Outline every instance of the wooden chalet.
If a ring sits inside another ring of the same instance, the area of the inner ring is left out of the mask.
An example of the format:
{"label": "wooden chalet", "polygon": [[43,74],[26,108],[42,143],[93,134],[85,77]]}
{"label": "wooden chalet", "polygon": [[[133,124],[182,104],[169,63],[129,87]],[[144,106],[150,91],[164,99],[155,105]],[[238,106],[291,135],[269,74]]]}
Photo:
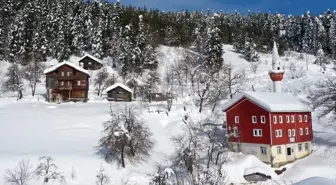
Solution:
{"label": "wooden chalet", "polygon": [[44,71],[46,78],[47,100],[50,102],[55,102],[59,103],[67,101],[87,101],[88,97],[89,83],[89,79],[90,77],[88,71],[76,65],[69,62],[62,62]]}
{"label": "wooden chalet", "polygon": [[80,58],[78,62],[79,66],[80,66],[87,70],[98,70],[102,68],[103,66],[103,64],[101,60],[91,55],[87,54],[85,54],[81,59]]}
{"label": "wooden chalet", "polygon": [[133,100],[133,91],[128,87],[120,83],[117,83],[111,86],[106,89],[107,96],[107,100],[112,101],[120,101],[129,102]]}

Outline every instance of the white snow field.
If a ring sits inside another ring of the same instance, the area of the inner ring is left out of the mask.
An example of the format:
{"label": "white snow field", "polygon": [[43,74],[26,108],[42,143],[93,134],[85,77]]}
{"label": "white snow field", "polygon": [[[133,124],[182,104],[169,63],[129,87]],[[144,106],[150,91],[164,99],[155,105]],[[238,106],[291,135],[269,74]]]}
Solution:
{"label": "white snow field", "polygon": [[[29,160],[34,169],[40,156],[48,155],[54,157],[60,171],[66,176],[67,184],[72,185],[91,185],[95,184],[96,169],[103,165],[111,178],[111,185],[121,185],[124,180],[139,185],[148,185],[149,178],[148,174],[153,174],[158,164],[163,163],[168,156],[174,152],[174,147],[170,137],[182,132],[182,119],[185,114],[181,101],[175,102],[169,117],[165,113],[149,112],[148,108],[156,111],[157,103],[148,107],[143,104],[139,107],[139,102],[127,103],[111,103],[112,109],[119,109],[126,105],[132,104],[141,108],[142,115],[154,135],[155,141],[155,146],[148,161],[137,165],[126,164],[126,169],[120,168],[115,164],[108,164],[99,156],[95,152],[95,147],[98,143],[103,122],[109,120],[110,103],[95,96],[91,86],[90,101],[86,103],[73,103],[55,104],[47,103],[40,95],[46,92],[42,83],[38,88],[36,97],[30,97],[28,86],[23,100],[17,101],[14,93],[6,93],[0,96],[0,184],[4,184],[2,177],[6,169],[12,169],[22,160]],[[259,172],[272,176],[273,180],[259,183],[257,184],[292,184],[305,185],[318,184],[323,185],[336,184],[336,127],[327,119],[317,119],[317,115],[314,113],[313,127],[314,131],[313,154],[286,166],[287,170],[282,175],[276,175],[271,167],[259,161],[255,156],[229,153],[230,161],[222,167],[228,183],[238,184],[247,183],[243,176],[250,173]],[[312,85],[326,76],[320,71],[320,67],[313,64],[315,57],[308,56],[308,70],[306,70],[306,60],[299,60],[296,52],[287,57],[282,57],[286,71],[283,83],[283,91],[291,93],[303,99],[307,96],[307,90],[314,87]],[[242,90],[251,91],[253,86],[256,91],[269,92],[272,84],[268,76],[268,71],[271,67],[271,55],[261,55],[261,62],[257,74],[253,74],[249,68],[249,63],[232,50],[232,46],[225,45],[224,61],[230,63],[238,70],[245,70],[247,78]],[[163,75],[166,69],[173,63],[181,58],[179,49],[164,46],[160,46],[158,50],[160,63],[159,72]],[[295,72],[289,72],[288,67],[292,61],[299,69]],[[190,114],[198,114],[193,107],[193,103],[189,103]],[[32,179],[29,184],[42,184],[37,179]],[[325,73],[332,73],[331,64]],[[75,172],[76,178],[72,179],[70,175]],[[184,101],[190,101],[192,98],[183,98]],[[108,72],[114,72],[110,68]],[[295,78],[291,79],[292,74]]]}

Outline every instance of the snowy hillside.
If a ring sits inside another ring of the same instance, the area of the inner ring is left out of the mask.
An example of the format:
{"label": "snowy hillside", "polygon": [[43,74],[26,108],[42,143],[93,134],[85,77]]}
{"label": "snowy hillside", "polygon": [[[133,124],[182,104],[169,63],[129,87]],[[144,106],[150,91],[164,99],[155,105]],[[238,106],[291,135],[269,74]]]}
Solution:
{"label": "snowy hillside", "polygon": [[[31,98],[29,88],[25,88],[23,100],[17,102],[15,93],[9,92],[0,95],[0,177],[5,173],[6,169],[13,169],[22,160],[29,160],[32,168],[36,168],[39,157],[47,155],[55,158],[55,162],[65,177],[68,185],[95,185],[96,170],[103,165],[110,177],[112,185],[120,185],[127,180],[130,184],[149,185],[150,175],[155,173],[159,164],[163,164],[169,156],[176,151],[171,138],[176,135],[182,133],[184,125],[182,120],[187,113],[183,110],[186,105],[189,117],[202,117],[192,101],[188,87],[181,92],[179,88],[174,88],[179,97],[174,100],[172,109],[168,116],[163,112],[154,112],[159,109],[164,109],[165,103],[145,103],[138,101],[130,103],[110,103],[95,94],[93,84],[91,83],[88,103],[71,103],[57,104],[47,103],[42,96],[45,92],[44,79],[37,89],[37,96]],[[226,176],[226,183],[245,183],[244,175],[256,172],[265,173],[271,176],[273,181],[264,182],[264,184],[291,184],[304,180],[335,179],[336,175],[336,128],[326,119],[318,120],[315,112],[313,118],[314,139],[313,154],[308,157],[291,164],[286,165],[287,170],[281,175],[277,175],[271,167],[259,161],[256,157],[227,152],[230,159],[221,169]],[[109,111],[111,106],[115,109],[121,109],[126,105],[135,105],[154,135],[155,145],[148,161],[137,165],[133,165],[127,162],[125,170],[115,164],[107,164],[101,157],[96,154],[96,148],[103,128],[102,123],[110,119]],[[310,55],[305,55],[303,60],[299,59],[299,54],[292,52],[281,58],[285,71],[285,78],[282,83],[284,91],[295,95],[306,101],[308,89],[314,88],[314,84],[325,78],[326,74],[333,74],[331,63],[324,74],[318,65],[313,64],[315,57]],[[233,51],[232,46],[225,44],[224,49],[225,53],[223,57],[226,64],[231,64],[236,71],[244,71],[246,78],[239,90],[270,91],[272,85],[267,72],[271,67],[272,55],[262,53],[257,70],[239,54]],[[158,72],[162,81],[174,65],[183,58],[181,54],[184,49],[164,46],[159,46],[158,51],[159,66]],[[111,66],[107,66],[109,74],[117,73]],[[29,184],[37,184],[41,181],[33,178]],[[91,81],[95,76],[97,72],[91,72]],[[78,57],[71,57],[70,62],[76,61]],[[169,87],[162,85],[161,90]],[[0,184],[5,183],[1,177]],[[307,183],[303,182],[297,183],[301,185]],[[223,103],[229,100],[222,100]],[[216,108],[220,110],[220,105]],[[307,179],[314,177],[320,178]]]}

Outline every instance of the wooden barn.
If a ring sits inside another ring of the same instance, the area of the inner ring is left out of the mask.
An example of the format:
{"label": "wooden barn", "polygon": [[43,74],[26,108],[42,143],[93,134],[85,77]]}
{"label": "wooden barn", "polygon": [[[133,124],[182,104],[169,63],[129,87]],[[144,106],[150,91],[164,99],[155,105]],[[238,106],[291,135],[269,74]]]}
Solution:
{"label": "wooden barn", "polygon": [[101,60],[91,55],[87,54],[85,54],[80,60],[79,58],[78,64],[82,67],[87,70],[98,70],[102,68],[103,66],[103,64]]}
{"label": "wooden barn", "polygon": [[69,101],[87,101],[88,97],[89,83],[89,79],[90,77],[88,72],[79,66],[68,62],[62,62],[50,68],[45,70],[44,73],[46,77],[47,100],[50,102],[55,102],[59,103]]}
{"label": "wooden barn", "polygon": [[120,83],[117,83],[111,86],[106,89],[107,97],[108,100],[111,101],[123,101],[128,102],[133,100],[133,92],[130,88],[125,85]]}

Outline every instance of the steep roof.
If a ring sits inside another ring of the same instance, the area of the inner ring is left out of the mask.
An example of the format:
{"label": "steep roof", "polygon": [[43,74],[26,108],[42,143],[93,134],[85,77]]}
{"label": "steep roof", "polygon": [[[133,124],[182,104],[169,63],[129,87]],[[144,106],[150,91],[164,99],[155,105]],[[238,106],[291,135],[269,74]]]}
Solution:
{"label": "steep roof", "polygon": [[89,72],[81,67],[72,63],[68,62],[64,61],[66,62],[62,62],[55,65],[50,68],[49,68],[45,70],[44,69],[44,74],[46,74],[52,72],[56,70],[60,67],[64,65],[67,65],[76,69],[77,70],[82,72],[90,76]]}
{"label": "steep roof", "polygon": [[290,94],[284,93],[262,92],[245,92],[241,94],[236,98],[228,103],[224,105],[223,109],[224,113],[228,109],[233,105],[239,101],[244,97],[263,108],[268,111],[271,112],[311,112],[311,110],[307,105],[302,102],[296,97]]}
{"label": "steep roof", "polygon": [[120,83],[117,83],[111,86],[106,89],[106,92],[110,91],[118,87],[120,87],[125,90],[131,93],[133,93],[133,92],[130,88],[125,85]]}
{"label": "steep roof", "polygon": [[78,62],[84,59],[84,58],[88,57],[92,59],[101,64],[103,64],[101,60],[87,53],[83,56],[83,57],[78,60]]}

